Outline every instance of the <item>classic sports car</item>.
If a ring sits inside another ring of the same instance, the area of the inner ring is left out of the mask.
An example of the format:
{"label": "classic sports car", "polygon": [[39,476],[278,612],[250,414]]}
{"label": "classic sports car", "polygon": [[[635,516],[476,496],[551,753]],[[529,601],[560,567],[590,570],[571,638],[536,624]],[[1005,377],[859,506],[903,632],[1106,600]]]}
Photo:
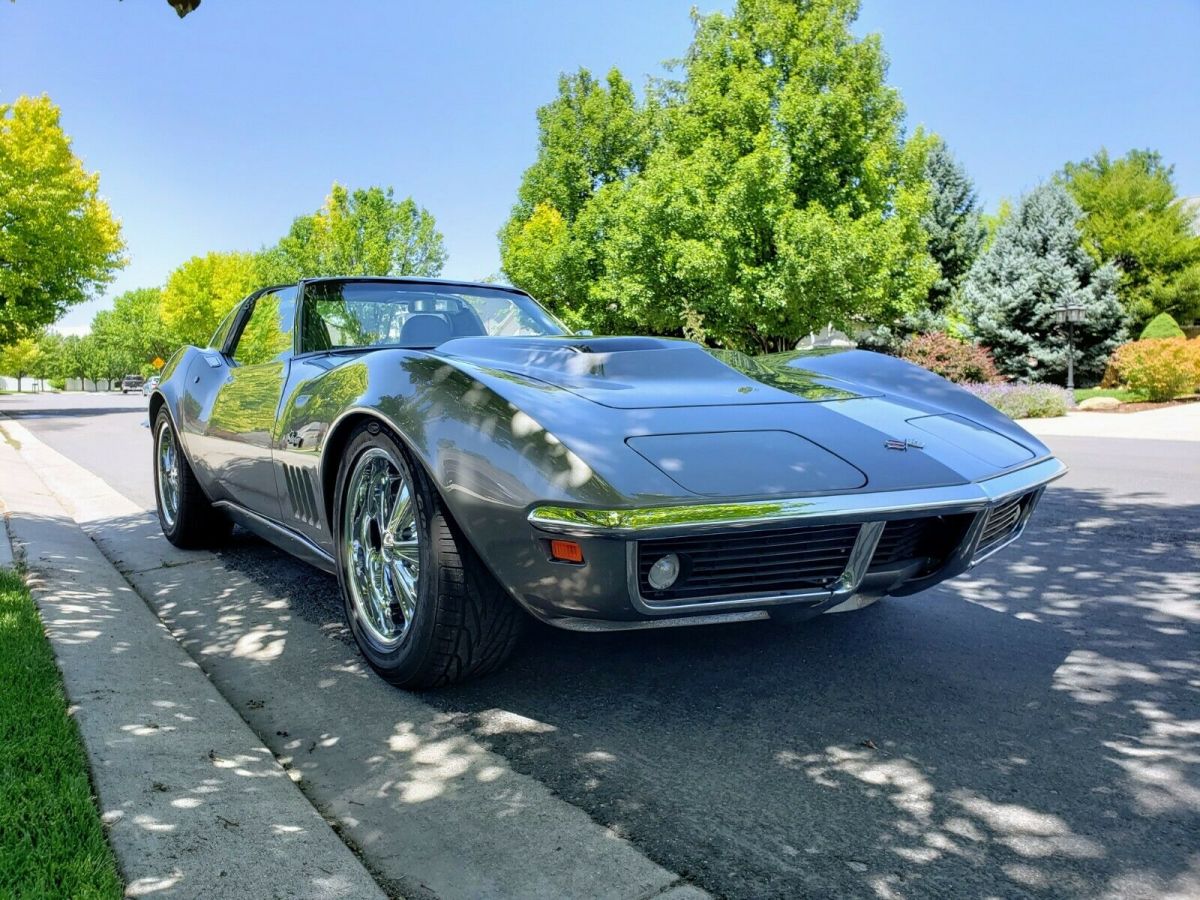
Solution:
{"label": "classic sports car", "polygon": [[885,595],[911,594],[958,574],[1018,538],[1046,485],[1066,471],[1043,444],[985,403],[941,378],[903,361],[849,348],[752,357],[672,339],[573,335],[523,292],[509,287],[422,279],[322,278],[258,291],[240,303],[219,327],[208,348],[185,347],[170,360],[150,400],[158,513],[165,536],[181,548],[206,545],[228,534],[235,522],[339,578],[348,622],[366,659],[386,680],[408,687],[440,685],[494,669],[513,647],[526,613],[559,627],[593,632],[809,616],[860,608]]}

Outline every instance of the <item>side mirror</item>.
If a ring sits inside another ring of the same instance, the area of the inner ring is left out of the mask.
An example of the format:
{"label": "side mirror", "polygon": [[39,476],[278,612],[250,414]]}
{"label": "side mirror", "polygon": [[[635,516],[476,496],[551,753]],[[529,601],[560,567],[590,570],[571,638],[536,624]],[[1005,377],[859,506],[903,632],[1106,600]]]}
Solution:
{"label": "side mirror", "polygon": [[594,336],[594,331],[587,329],[579,330],[575,332],[575,336]]}

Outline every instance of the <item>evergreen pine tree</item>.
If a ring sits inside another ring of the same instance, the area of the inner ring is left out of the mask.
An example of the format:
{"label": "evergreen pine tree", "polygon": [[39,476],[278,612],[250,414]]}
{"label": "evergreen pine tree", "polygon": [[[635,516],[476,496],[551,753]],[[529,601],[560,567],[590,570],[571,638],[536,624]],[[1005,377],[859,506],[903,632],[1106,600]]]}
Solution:
{"label": "evergreen pine tree", "polygon": [[1099,266],[1083,248],[1079,228],[1082,210],[1061,184],[1045,183],[1024,197],[1008,221],[1001,225],[990,248],[977,259],[964,285],[964,310],[979,340],[992,350],[1001,372],[1024,379],[1063,382],[1066,373],[1068,345],[1065,328],[1055,322],[1055,310],[1071,304],[1084,307],[1084,320],[1074,326],[1076,379],[1085,382],[1101,377],[1108,354],[1125,339],[1124,314],[1115,291],[1118,273],[1112,265]]}
{"label": "evergreen pine tree", "polygon": [[931,189],[931,207],[920,221],[929,236],[928,249],[941,273],[928,293],[928,308],[936,313],[944,311],[955,293],[960,287],[981,249],[986,232],[981,221],[977,198],[973,185],[963,166],[952,155],[943,140],[935,137],[928,151],[925,164],[925,174]]}

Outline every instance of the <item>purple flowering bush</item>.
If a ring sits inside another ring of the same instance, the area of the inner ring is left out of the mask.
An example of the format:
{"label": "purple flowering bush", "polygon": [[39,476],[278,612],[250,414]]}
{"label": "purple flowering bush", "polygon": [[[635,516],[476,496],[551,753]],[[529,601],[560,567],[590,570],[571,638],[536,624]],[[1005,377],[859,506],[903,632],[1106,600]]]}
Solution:
{"label": "purple flowering bush", "polygon": [[1063,388],[1046,384],[963,384],[961,386],[1013,419],[1064,416],[1075,404],[1072,394]]}

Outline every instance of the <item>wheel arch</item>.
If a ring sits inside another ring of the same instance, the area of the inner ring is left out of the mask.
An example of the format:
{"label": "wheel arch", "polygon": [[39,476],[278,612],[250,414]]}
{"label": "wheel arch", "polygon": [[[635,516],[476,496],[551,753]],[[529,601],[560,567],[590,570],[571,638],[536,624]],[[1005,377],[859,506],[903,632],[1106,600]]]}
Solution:
{"label": "wheel arch", "polygon": [[318,473],[322,504],[328,534],[332,537],[335,533],[334,521],[335,497],[339,468],[346,448],[358,427],[365,423],[375,422],[392,436],[406,452],[411,464],[420,468],[440,502],[441,512],[475,556],[480,559],[490,576],[499,584],[504,584],[479,548],[473,536],[460,525],[455,513],[447,502],[443,487],[433,473],[433,467],[418,451],[414,444],[397,424],[381,412],[367,408],[355,408],[345,412],[334,422],[322,447]]}
{"label": "wheel arch", "polygon": [[[156,389],[151,395],[148,408],[148,415],[149,425],[152,431],[159,414],[163,407],[167,405],[166,399],[161,392]],[[170,416],[174,425],[174,419],[168,407],[168,416]]]}
{"label": "wheel arch", "polygon": [[[318,468],[323,510],[329,535],[334,535],[333,521],[335,500],[335,490],[339,468],[344,451],[356,429],[361,425],[374,422],[382,429],[387,429],[404,448],[415,463],[424,467],[428,476],[428,468],[415,452],[411,443],[394,423],[377,411],[359,408],[343,413],[333,424],[323,444]],[[435,490],[439,490],[436,480],[430,477]]]}

